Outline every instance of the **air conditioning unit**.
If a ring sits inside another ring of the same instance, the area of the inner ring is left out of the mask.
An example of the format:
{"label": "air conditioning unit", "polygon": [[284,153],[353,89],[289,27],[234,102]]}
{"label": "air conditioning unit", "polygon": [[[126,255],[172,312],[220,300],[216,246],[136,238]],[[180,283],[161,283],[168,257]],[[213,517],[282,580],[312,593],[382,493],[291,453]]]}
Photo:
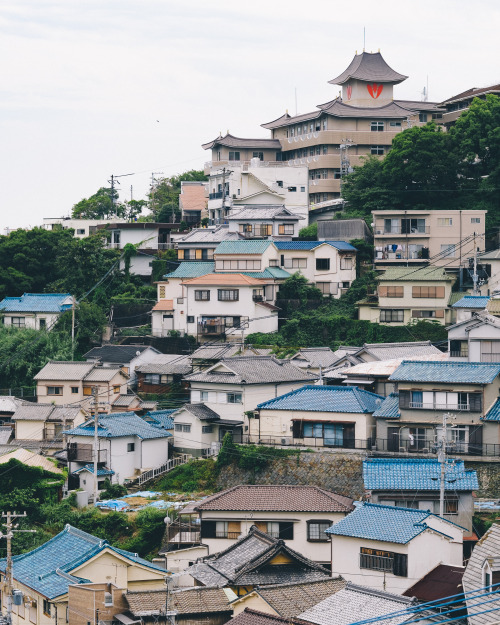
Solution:
{"label": "air conditioning unit", "polygon": [[282,438],[281,441],[281,445],[284,445],[282,446],[286,445],[287,441],[287,439],[286,438]]}

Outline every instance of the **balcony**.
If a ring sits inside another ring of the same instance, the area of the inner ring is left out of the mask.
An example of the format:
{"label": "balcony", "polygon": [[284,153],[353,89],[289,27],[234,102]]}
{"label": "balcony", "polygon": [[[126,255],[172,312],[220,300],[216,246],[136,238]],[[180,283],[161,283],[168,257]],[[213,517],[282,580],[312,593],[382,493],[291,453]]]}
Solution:
{"label": "balcony", "polygon": [[[94,461],[93,445],[89,444],[83,444],[69,443],[67,447],[68,462],[76,462],[89,463]],[[107,450],[98,450],[98,464],[107,464]]]}
{"label": "balcony", "polygon": [[263,227],[255,226],[251,229],[240,231],[240,235],[242,235],[245,239],[260,238],[264,238],[272,236],[272,227]]}
{"label": "balcony", "polygon": [[241,534],[241,532],[226,531],[216,531],[216,538],[229,539],[233,539],[235,540],[240,538]]}
{"label": "balcony", "polygon": [[[468,356],[468,349],[467,347],[459,350],[451,350],[450,353],[450,357],[454,357],[467,358]],[[500,361],[496,360],[491,362],[500,362]],[[500,354],[498,357],[500,358]]]}
{"label": "balcony", "polygon": [[224,194],[222,191],[218,191],[220,192],[209,193],[209,200],[211,200],[222,199],[224,195],[224,197],[229,197],[230,194],[227,190]]}
{"label": "balcony", "polygon": [[393,571],[394,563],[394,558],[361,553],[360,556],[360,568],[363,569],[391,572]]}
{"label": "balcony", "polygon": [[383,227],[377,226],[375,229],[375,235],[380,236],[400,235],[409,236],[424,236],[430,234],[430,226],[410,228],[406,228],[402,226]]}
{"label": "balcony", "polygon": [[439,410],[462,411],[470,411],[470,404],[456,404],[452,405],[436,403],[432,402],[427,403],[423,402],[410,402],[410,408],[416,409],[429,410]]}
{"label": "balcony", "polygon": [[261,294],[254,294],[252,297],[253,301],[256,302],[260,302],[264,301],[264,296]]}

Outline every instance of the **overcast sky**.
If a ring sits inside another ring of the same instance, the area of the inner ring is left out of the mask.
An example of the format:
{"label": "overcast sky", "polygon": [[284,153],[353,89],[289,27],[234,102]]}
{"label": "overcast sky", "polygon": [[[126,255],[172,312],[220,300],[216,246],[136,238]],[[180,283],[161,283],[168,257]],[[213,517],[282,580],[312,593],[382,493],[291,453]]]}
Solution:
{"label": "overcast sky", "polygon": [[500,83],[500,4],[494,0],[422,0],[415,2],[384,0],[309,0],[301,3],[296,0],[212,0],[1,0],[0,5],[0,82],[1,210],[0,229],[41,225],[43,217],[68,216],[74,203],[107,185],[110,175],[135,174],[121,179],[120,198],[129,199],[132,185],[135,200],[145,197],[152,172],[162,172],[166,176],[201,167],[211,155],[199,146],[227,130],[239,137],[268,137],[268,131],[259,126],[286,112],[295,113],[295,88],[299,114],[335,97],[340,89],[326,82],[343,71],[363,45],[363,30],[366,26],[366,51],[381,51],[391,68],[410,77],[395,89],[395,98],[420,100],[428,76],[430,100],[440,101],[469,88]]}

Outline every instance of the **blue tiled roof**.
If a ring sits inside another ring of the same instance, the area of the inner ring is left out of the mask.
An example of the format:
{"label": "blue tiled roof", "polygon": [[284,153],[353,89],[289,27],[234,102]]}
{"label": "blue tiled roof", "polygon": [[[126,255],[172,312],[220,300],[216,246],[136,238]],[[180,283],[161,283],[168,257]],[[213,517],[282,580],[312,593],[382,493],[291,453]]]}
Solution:
{"label": "blue tiled roof", "polygon": [[[97,477],[109,475],[113,475],[116,473],[110,469],[106,467],[98,467],[97,473]],[[85,470],[93,474],[94,472],[94,465],[89,463],[79,469],[72,472],[73,475],[76,475]]]}
{"label": "blue tiled roof", "polygon": [[382,403],[379,407],[373,414],[374,417],[395,419],[400,418],[399,399],[399,394],[395,393],[391,393],[389,396],[384,399]]}
{"label": "blue tiled roof", "polygon": [[[172,436],[169,433],[144,421],[141,417],[132,412],[125,413],[113,413],[105,415],[99,415],[98,420],[98,436],[104,438],[112,438],[128,436],[136,436],[141,439],[149,439],[167,437]],[[81,425],[65,432],[68,435],[89,436],[94,436],[94,420],[91,419]]]}
{"label": "blue tiled roof", "polygon": [[486,306],[490,298],[489,296],[476,296],[466,295],[459,300],[450,307],[455,308],[463,308],[482,309],[486,308]]}
{"label": "blue tiled roof", "polygon": [[311,250],[323,244],[327,244],[341,251],[357,251],[355,247],[344,241],[275,241],[274,243],[279,250]]}
{"label": "blue tiled roof", "polygon": [[[152,569],[165,572],[163,569],[141,558],[136,554],[112,547],[104,540],[66,524],[65,529],[54,537],[33,551],[19,555],[13,557],[13,573],[14,579],[50,599],[58,597],[67,593],[69,584],[89,582],[89,580],[72,575],[72,571],[85,562],[97,555],[106,548],[117,553],[129,560]],[[5,571],[6,565],[6,559],[0,559],[0,571]]]}
{"label": "blue tiled roof", "polygon": [[500,398],[497,399],[497,400],[482,419],[482,420],[487,421],[500,421]]}
{"label": "blue tiled roof", "polygon": [[215,262],[196,262],[182,261],[178,267],[174,271],[163,276],[165,278],[193,278],[202,276],[214,272]]}
{"label": "blue tiled roof", "polygon": [[382,396],[355,387],[325,386],[307,385],[301,388],[260,404],[256,407],[262,409],[285,410],[293,410],[323,412],[358,413],[373,413],[377,407],[377,400],[382,400]]}
{"label": "blue tiled roof", "polygon": [[480,363],[449,361],[403,361],[400,365],[388,379],[392,381],[457,383],[484,384],[492,383],[495,378],[500,374],[500,363]]}
{"label": "blue tiled roof", "polygon": [[[363,461],[363,476],[365,488],[369,490],[409,490],[440,491],[440,470],[441,466],[437,459],[389,458],[370,458]],[[445,476],[445,490],[452,491],[471,491],[478,488],[477,472],[472,470],[466,471],[463,461],[447,461]]]}
{"label": "blue tiled roof", "polygon": [[24,293],[21,297],[6,297],[0,303],[0,310],[7,312],[33,312],[58,313],[71,308],[71,303],[63,303],[72,296],[68,293],[64,294],[51,293],[43,294]]}
{"label": "blue tiled roof", "polygon": [[[428,528],[426,521],[429,517],[436,516],[427,511],[398,507],[388,506],[377,504],[363,503],[341,520],[329,528],[325,532],[331,535],[354,537],[372,540],[395,543],[406,544]],[[457,525],[444,519],[440,519],[446,524]]]}
{"label": "blue tiled roof", "polygon": [[214,254],[262,254],[272,243],[270,240],[240,240],[234,241],[229,240],[220,242],[214,251]]}
{"label": "blue tiled roof", "polygon": [[[291,274],[285,270],[278,267],[269,267],[260,272],[240,272],[244,275],[255,278],[280,278],[285,279],[290,278]],[[215,272],[218,273],[223,273],[221,272]]]}
{"label": "blue tiled roof", "polygon": [[170,415],[176,411],[173,409],[169,410],[150,411],[145,415],[157,424],[157,426],[167,430],[174,428],[174,420]]}

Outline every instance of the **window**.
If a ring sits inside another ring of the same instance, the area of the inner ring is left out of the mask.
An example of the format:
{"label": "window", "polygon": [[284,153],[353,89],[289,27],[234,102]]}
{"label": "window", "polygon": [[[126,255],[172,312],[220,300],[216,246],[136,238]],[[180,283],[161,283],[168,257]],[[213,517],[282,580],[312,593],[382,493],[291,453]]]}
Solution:
{"label": "window", "polygon": [[306,189],[305,186],[301,186],[300,189],[301,192],[305,192]]}
{"label": "window", "polygon": [[426,113],[419,113],[419,122],[424,123],[426,123],[428,119],[428,114]]}
{"label": "window", "polygon": [[383,146],[371,146],[370,153],[373,155],[384,155],[385,151],[385,147]]}
{"label": "window", "polygon": [[500,341],[494,341],[480,340],[480,354],[481,352],[480,361],[483,362],[500,362]]}
{"label": "window", "polygon": [[218,300],[221,301],[238,301],[239,299],[239,290],[235,289],[218,289]]}
{"label": "window", "polygon": [[472,217],[471,220],[471,224],[479,224],[481,223],[481,219],[478,217]]}
{"label": "window", "polygon": [[395,121],[391,121],[390,123],[390,127],[393,128],[401,128],[402,126],[401,122]]}
{"label": "window", "polygon": [[457,515],[458,513],[458,500],[446,500],[445,498],[444,507],[444,513],[448,515]]}
{"label": "window", "polygon": [[209,392],[207,391],[200,391],[200,399],[202,402],[209,401]]}
{"label": "window", "polygon": [[418,298],[441,299],[445,297],[445,286],[412,286],[412,298]]}
{"label": "window", "polygon": [[327,118],[324,118],[322,122],[322,128],[324,131],[327,130],[328,126],[328,123]]}
{"label": "window", "polygon": [[316,261],[316,270],[319,271],[326,271],[330,270],[330,259],[328,258],[317,258]]}
{"label": "window", "polygon": [[438,221],[438,226],[445,227],[452,226],[453,224],[453,219],[451,218],[438,218],[437,223]]}
{"label": "window", "polygon": [[190,433],[191,431],[191,424],[174,423],[174,431],[186,433]]}
{"label": "window", "polygon": [[453,244],[441,244],[441,254],[442,258],[451,257],[455,257],[455,245]]}
{"label": "window", "polygon": [[44,599],[43,602],[43,613],[48,616],[51,616],[51,603],[47,600]]}
{"label": "window", "polygon": [[57,386],[48,386],[47,389],[47,395],[62,395],[63,393],[63,387]]}
{"label": "window", "polygon": [[272,259],[270,260],[269,261],[269,267],[278,267],[279,265],[278,260],[276,259]]}
{"label": "window", "polygon": [[333,178],[336,179],[341,179],[341,173],[339,168],[334,168],[333,171]]}
{"label": "window", "polygon": [[208,290],[195,290],[195,301],[209,301],[210,299],[210,291]]}
{"label": "window", "polygon": [[380,309],[380,322],[384,322],[388,323],[395,322],[404,322],[404,310],[388,310]]}
{"label": "window", "polygon": [[282,265],[286,268],[306,268],[307,266],[307,259],[305,258],[289,258],[283,260]]}
{"label": "window", "polygon": [[370,130],[373,132],[379,132],[384,131],[384,122],[382,121],[372,121],[370,126]]}
{"label": "window", "polygon": [[88,396],[92,395],[92,387],[88,386],[84,386],[83,389],[83,395]]}
{"label": "window", "polygon": [[242,402],[242,393],[237,393],[229,392],[231,393],[227,393],[227,403],[231,403],[236,404],[236,403],[241,404]]}
{"label": "window", "polygon": [[321,291],[323,295],[329,295],[332,293],[331,288],[331,284],[333,283],[327,282],[316,282],[316,287]]}
{"label": "window", "polygon": [[404,286],[381,286],[377,289],[380,297],[396,298],[400,298],[404,297]]}
{"label": "window", "polygon": [[79,388],[77,387],[72,386],[71,389],[71,393],[73,394],[77,394],[79,390]]}
{"label": "window", "polygon": [[240,161],[240,152],[238,151],[230,151],[229,154],[229,160],[232,161]]}
{"label": "window", "polygon": [[351,257],[341,257],[340,262],[340,269],[351,270],[353,267],[353,258]]}
{"label": "window", "polygon": [[85,229],[77,229],[76,232],[76,234],[81,235],[85,235]]}
{"label": "window", "polygon": [[365,569],[389,572],[397,576],[407,577],[407,556],[408,555],[362,547],[360,550],[360,568]]}
{"label": "window", "polygon": [[187,315],[187,322],[188,324],[193,323],[194,323],[195,319],[194,321],[194,316],[189,315],[188,317]]}
{"label": "window", "polygon": [[135,443],[128,443],[127,446],[127,452],[134,452],[135,450]]}
{"label": "window", "polygon": [[202,426],[202,433],[205,434],[212,433],[213,431],[213,426],[211,425],[206,425]]}
{"label": "window", "polygon": [[307,522],[307,541],[315,541],[328,542],[328,537],[324,532],[332,525],[332,521],[316,521],[312,520]]}
{"label": "window", "polygon": [[288,192],[296,192],[297,190],[298,189],[294,186],[290,186],[287,188]]}
{"label": "window", "polygon": [[278,233],[281,235],[293,235],[294,233],[294,225],[292,224],[280,224],[278,227]]}
{"label": "window", "polygon": [[46,327],[46,319],[44,318],[40,318],[39,321],[39,328],[41,329],[45,329]]}
{"label": "window", "polygon": [[[480,412],[482,408],[482,394],[476,392],[438,391],[414,390],[400,390],[400,408],[417,408],[429,410],[448,410],[461,411]],[[454,432],[460,428],[455,428],[449,432]]]}
{"label": "window", "polygon": [[144,380],[146,384],[149,384],[156,385],[160,384],[160,375],[158,374],[145,374]]}
{"label": "window", "polygon": [[11,317],[11,324],[12,326],[20,328],[24,328],[25,326],[25,318],[23,317]]}
{"label": "window", "polygon": [[264,157],[263,152],[253,152],[253,158],[259,158],[260,160],[264,160]]}
{"label": "window", "polygon": [[113,385],[113,392],[116,393],[120,393],[120,389],[121,391],[120,385]]}

